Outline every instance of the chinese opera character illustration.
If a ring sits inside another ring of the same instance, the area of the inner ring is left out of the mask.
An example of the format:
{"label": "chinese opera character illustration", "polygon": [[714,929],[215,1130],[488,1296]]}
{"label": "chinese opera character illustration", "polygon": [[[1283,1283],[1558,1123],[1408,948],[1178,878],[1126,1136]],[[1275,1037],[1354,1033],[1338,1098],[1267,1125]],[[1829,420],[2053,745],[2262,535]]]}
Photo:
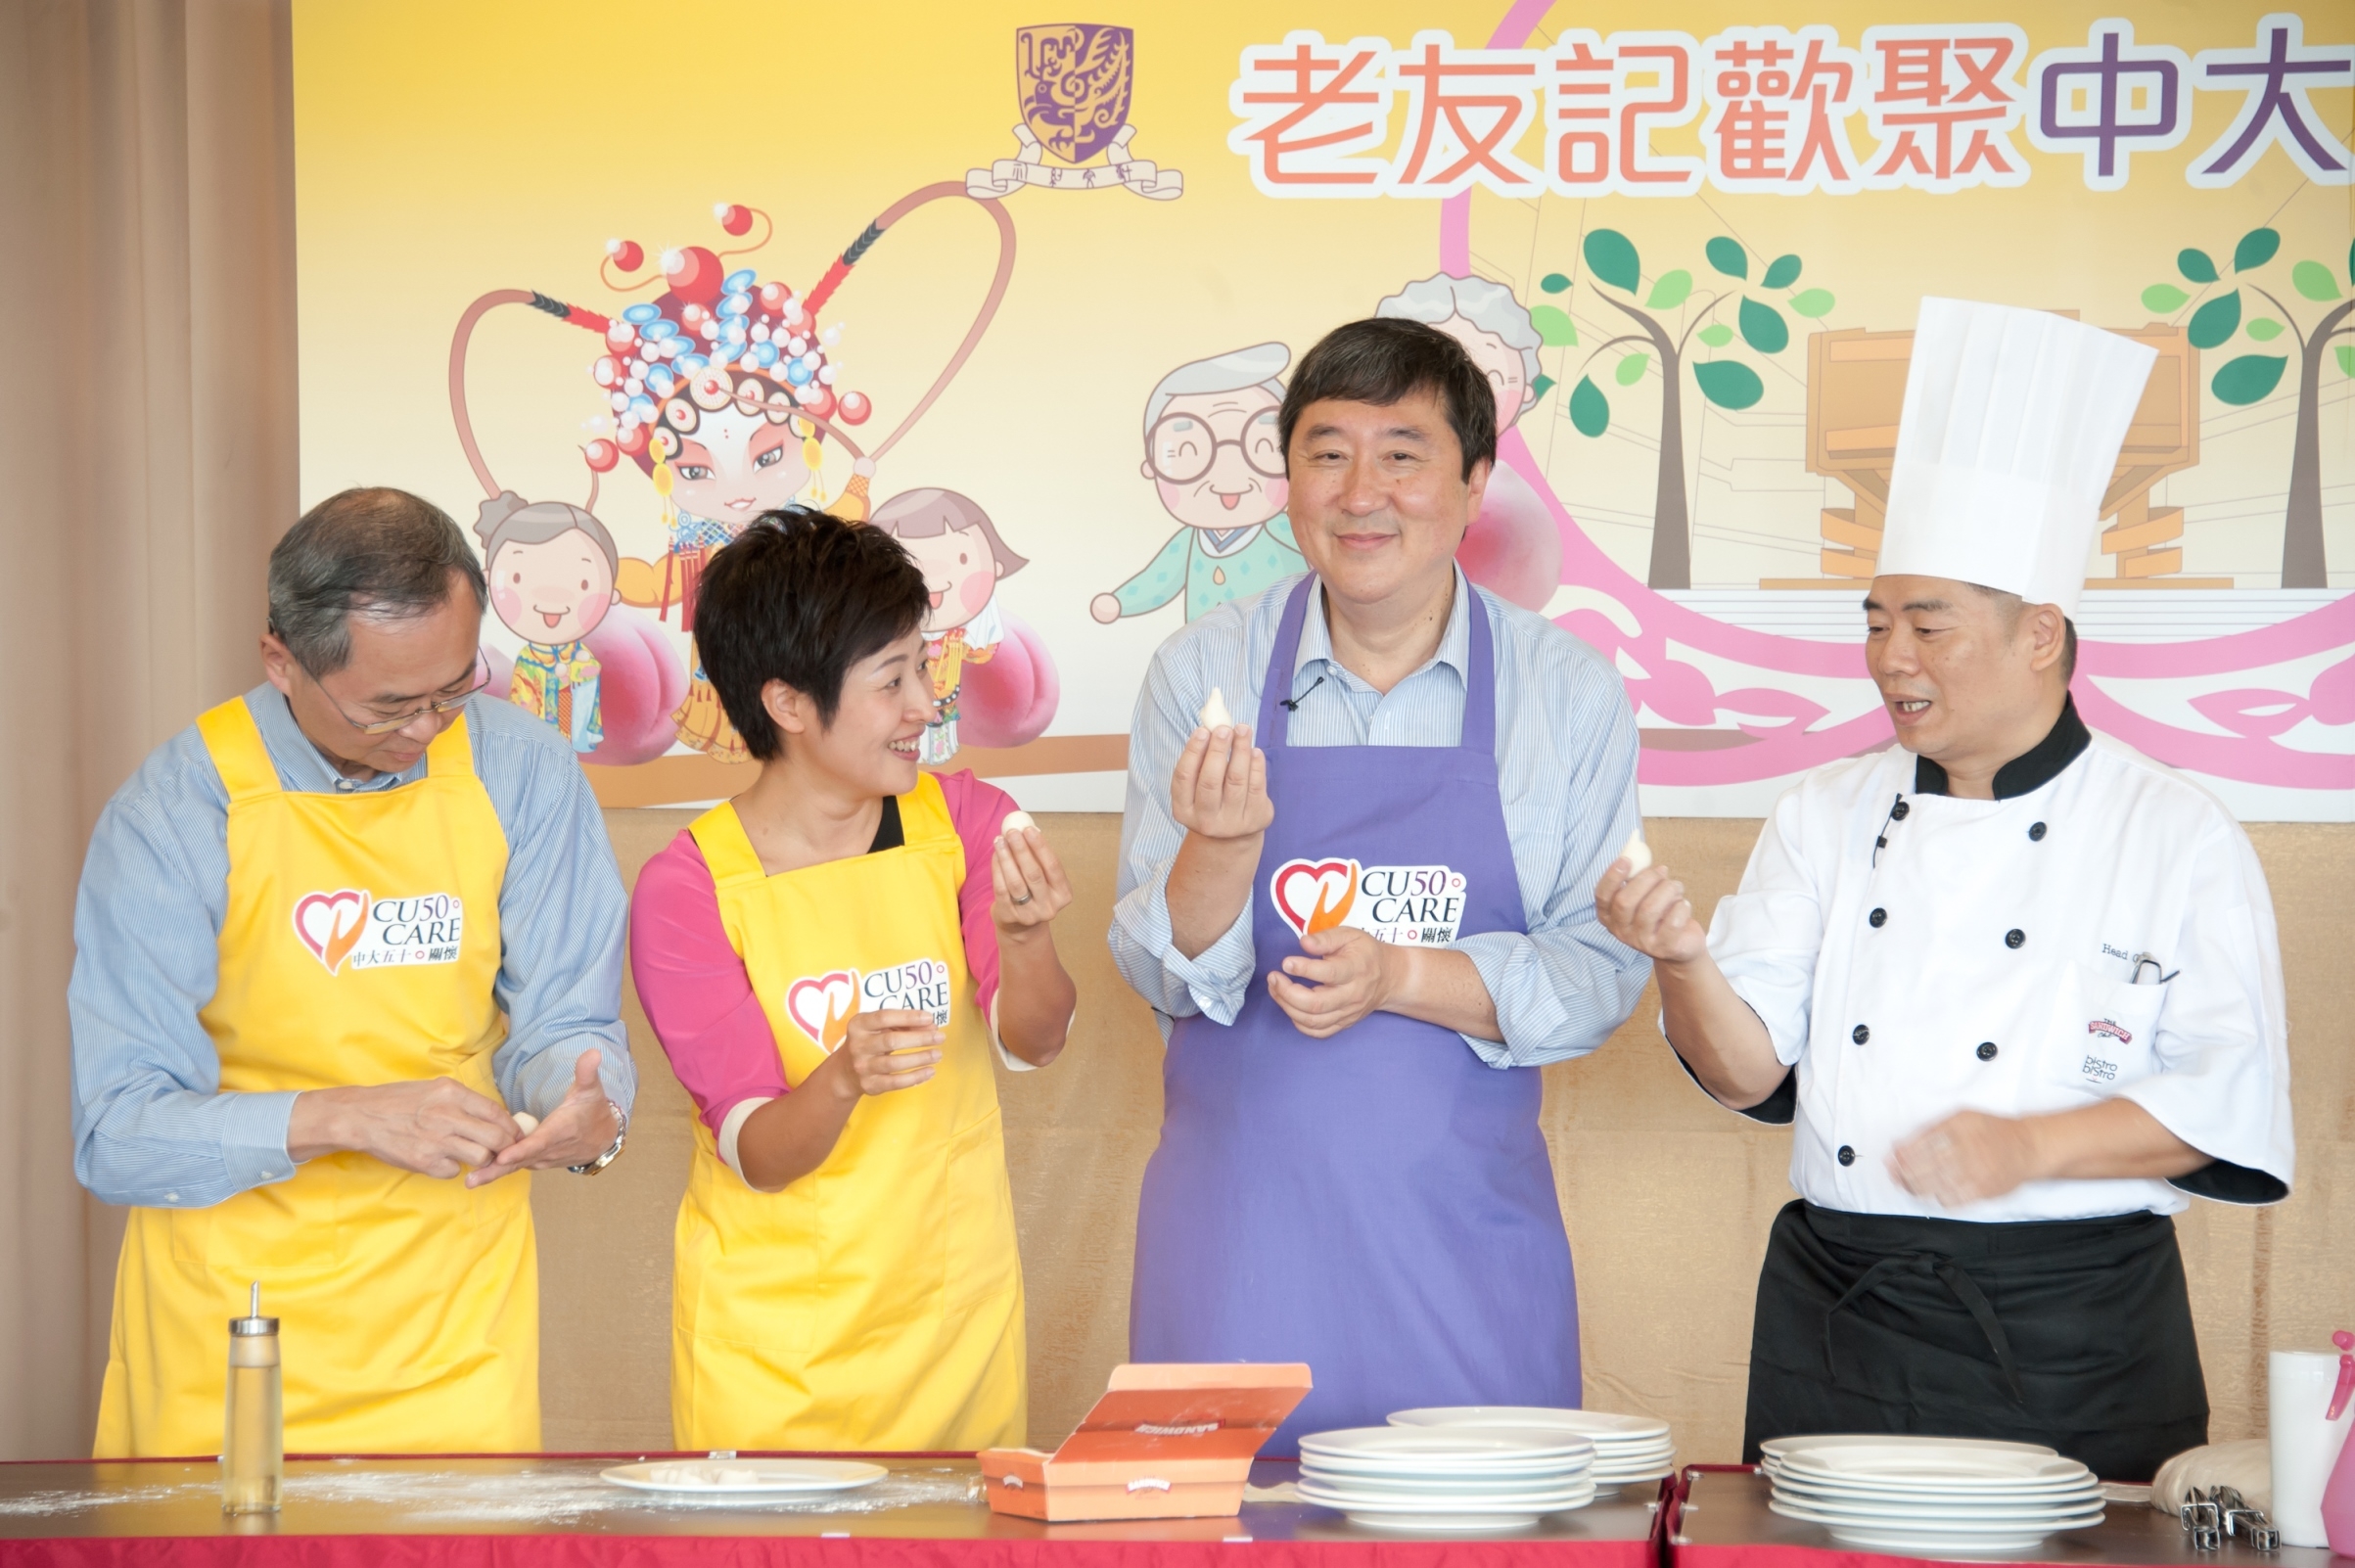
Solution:
{"label": "chinese opera character illustration", "polygon": [[937,715],[922,738],[918,760],[931,766],[947,762],[959,749],[962,704],[969,694],[974,704],[967,739],[989,748],[1015,745],[1043,731],[1057,707],[1059,685],[1053,662],[1035,632],[1003,610],[997,590],[999,581],[1029,563],[1003,540],[992,519],[972,499],[950,489],[925,488],[897,495],[876,509],[873,525],[895,535],[926,575],[931,606],[922,623]]}
{"label": "chinese opera character illustration", "polygon": [[[491,290],[463,312],[450,345],[449,394],[458,439],[487,500],[477,531],[507,567],[499,619],[525,645],[511,665],[493,649],[490,662],[516,701],[563,731],[584,761],[623,765],[649,761],[680,743],[725,762],[748,757],[691,651],[698,582],[709,558],[763,512],[804,504],[867,522],[878,467],[954,381],[997,313],[1012,277],[1016,234],[1000,199],[1030,185],[1068,190],[1127,189],[1159,202],[1182,195],[1182,176],[1128,155],[1135,40],[1130,28],[1070,23],[1016,31],[1021,158],[914,190],[876,216],[806,294],[734,258],[762,251],[775,232],[767,211],[733,202],[713,209],[725,242],[650,252],[635,240],[609,240],[598,277],[624,303],[599,310],[526,289]],[[926,737],[926,761],[947,761],[962,733],[989,747],[1017,747],[1037,738],[1053,718],[1060,683],[1041,640],[997,605],[997,579],[1024,566],[978,505],[950,490],[921,490],[895,499],[890,525],[941,585],[926,625],[943,715]],[[987,295],[928,390],[871,448],[854,434],[876,411],[868,394],[843,382],[832,298],[880,238],[916,209],[945,199],[971,200],[992,217],[999,244]],[[500,487],[479,446],[467,409],[465,368],[473,329],[490,309],[525,304],[601,340],[588,372],[606,407],[582,452],[590,475],[584,503],[531,502]],[[660,546],[642,555],[622,553],[596,512],[600,482],[626,458],[647,478],[660,507]],[[826,473],[830,451],[850,463],[839,489]],[[688,638],[683,667],[670,636]]]}
{"label": "chinese opera character illustration", "polygon": [[1188,623],[1233,598],[1248,596],[1306,569],[1285,514],[1289,494],[1277,419],[1290,350],[1281,343],[1266,343],[1183,364],[1163,376],[1147,398],[1144,414],[1144,457],[1139,474],[1152,482],[1163,509],[1180,525],[1143,569],[1113,591],[1096,595],[1090,606],[1094,619],[1104,623],[1161,609],[1182,596]]}

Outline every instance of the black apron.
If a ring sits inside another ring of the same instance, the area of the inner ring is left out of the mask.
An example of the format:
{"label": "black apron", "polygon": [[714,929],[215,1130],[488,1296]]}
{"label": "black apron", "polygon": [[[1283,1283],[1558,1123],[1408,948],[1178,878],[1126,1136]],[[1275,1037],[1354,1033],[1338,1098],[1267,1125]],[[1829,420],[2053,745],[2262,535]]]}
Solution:
{"label": "black apron", "polygon": [[1743,1459],[1756,1464],[1764,1440],[1827,1432],[1916,1434],[2045,1443],[2112,1480],[2149,1480],[2167,1457],[2207,1441],[2208,1406],[2172,1218],[2145,1213],[2081,1222],[1981,1222],[1847,1213],[1801,1202],[1788,1203],[1776,1220],[1757,1293]]}

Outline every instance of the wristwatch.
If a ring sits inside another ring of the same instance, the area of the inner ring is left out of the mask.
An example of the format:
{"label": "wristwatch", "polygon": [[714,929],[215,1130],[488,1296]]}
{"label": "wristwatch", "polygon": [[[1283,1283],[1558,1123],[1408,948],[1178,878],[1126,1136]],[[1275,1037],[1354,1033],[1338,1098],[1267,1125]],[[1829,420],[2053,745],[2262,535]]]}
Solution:
{"label": "wristwatch", "polygon": [[623,1151],[626,1140],[627,1115],[619,1104],[608,1100],[617,1122],[617,1134],[611,1146],[592,1162],[567,1167],[569,1173],[585,1176],[598,1174],[615,1162]]}

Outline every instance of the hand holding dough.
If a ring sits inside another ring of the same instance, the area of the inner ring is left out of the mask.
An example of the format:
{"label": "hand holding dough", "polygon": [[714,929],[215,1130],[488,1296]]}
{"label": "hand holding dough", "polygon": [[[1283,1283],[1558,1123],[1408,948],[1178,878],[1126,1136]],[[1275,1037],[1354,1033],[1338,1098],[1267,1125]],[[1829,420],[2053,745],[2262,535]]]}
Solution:
{"label": "hand holding dough", "polygon": [[530,1112],[512,1112],[512,1118],[527,1136],[535,1130],[539,1124],[537,1118]]}
{"label": "hand holding dough", "polygon": [[1653,856],[1639,830],[1628,841],[1619,857],[1626,859],[1630,865],[1630,877],[1639,874],[1653,864]]}
{"label": "hand holding dough", "polygon": [[1220,688],[1215,688],[1199,714],[1199,722],[1205,727],[1213,729],[1223,726],[1232,727],[1235,722]]}
{"label": "hand holding dough", "polygon": [[1000,830],[1000,837],[1025,829],[1037,829],[1037,823],[1029,812],[1018,809],[1008,813],[1001,823]]}

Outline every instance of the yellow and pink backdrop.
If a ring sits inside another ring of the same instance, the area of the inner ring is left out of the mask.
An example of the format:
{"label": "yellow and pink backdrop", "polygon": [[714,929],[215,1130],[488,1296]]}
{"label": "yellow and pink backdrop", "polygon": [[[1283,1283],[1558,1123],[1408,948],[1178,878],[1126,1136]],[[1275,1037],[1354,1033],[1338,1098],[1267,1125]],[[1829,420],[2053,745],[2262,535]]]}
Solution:
{"label": "yellow and pink backdrop", "polygon": [[311,0],[295,10],[303,500],[365,482],[415,487],[469,524],[494,495],[583,509],[574,529],[483,526],[503,592],[485,645],[496,677],[571,734],[609,805],[681,804],[733,793],[738,763],[695,675],[690,623],[700,555],[763,507],[795,499],[861,512],[902,531],[941,592],[929,631],[957,718],[932,744],[1041,809],[1117,809],[1132,698],[1153,646],[1185,621],[1290,564],[1280,467],[1256,440],[1291,362],[1331,325],[1379,310],[1420,315],[1466,339],[1511,422],[1465,562],[1477,579],[1555,619],[1613,658],[1639,710],[1648,814],[1758,815],[1796,772],[1889,740],[1858,649],[1915,310],[1932,293],[2060,310],[2147,340],[2162,355],[2111,486],[2083,609],[2079,704],[2095,726],[2200,777],[2249,819],[2355,819],[2355,309],[2349,170],[2355,26],[2340,7],[1823,0],[1793,13],[1749,4],[1408,0],[1099,5],[1079,22],[1005,4],[842,6]]}

